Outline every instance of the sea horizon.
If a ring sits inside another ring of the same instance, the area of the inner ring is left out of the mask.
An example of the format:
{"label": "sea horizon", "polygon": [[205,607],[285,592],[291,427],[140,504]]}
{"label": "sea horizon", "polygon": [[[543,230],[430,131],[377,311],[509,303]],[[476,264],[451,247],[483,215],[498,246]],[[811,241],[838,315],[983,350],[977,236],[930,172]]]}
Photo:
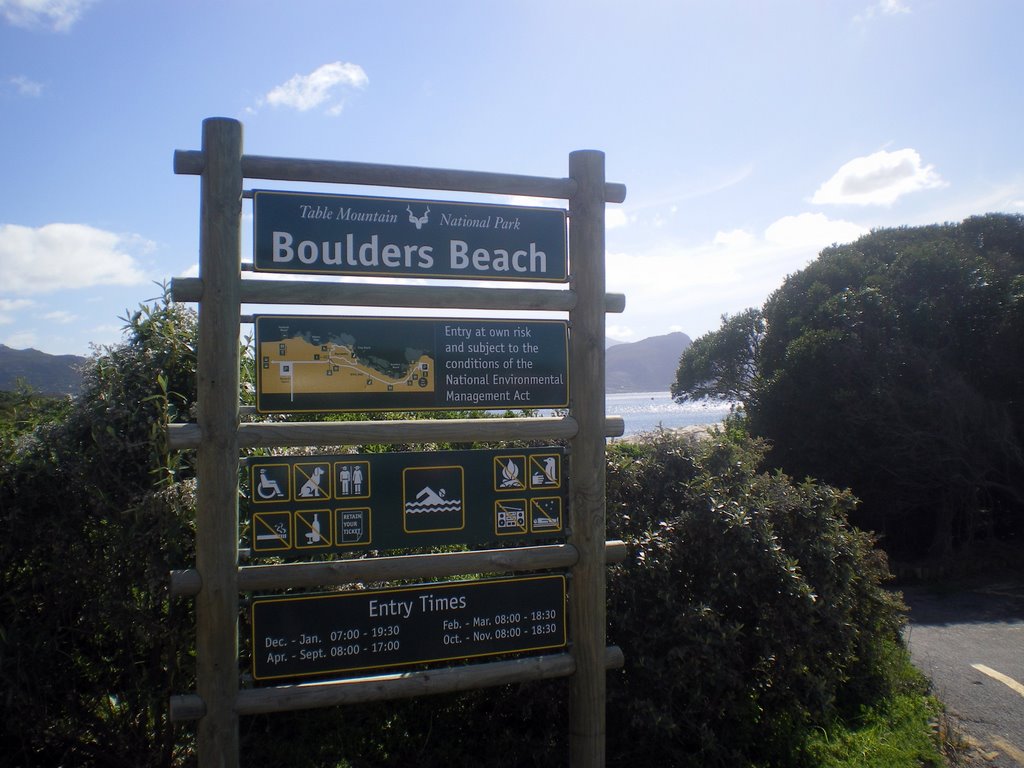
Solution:
{"label": "sea horizon", "polygon": [[662,429],[670,430],[689,426],[721,423],[729,414],[731,404],[723,401],[709,400],[681,403],[675,402],[667,390],[666,391],[606,393],[606,416],[621,416],[625,424],[624,437],[653,432]]}

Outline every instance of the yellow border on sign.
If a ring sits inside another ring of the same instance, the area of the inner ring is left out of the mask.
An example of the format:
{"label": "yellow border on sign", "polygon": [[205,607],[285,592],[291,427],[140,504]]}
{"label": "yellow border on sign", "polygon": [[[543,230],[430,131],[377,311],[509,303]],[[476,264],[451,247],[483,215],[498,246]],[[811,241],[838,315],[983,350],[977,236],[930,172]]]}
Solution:
{"label": "yellow border on sign", "polygon": [[[354,500],[371,498],[371,486],[370,482],[371,468],[371,462],[368,460],[353,460],[349,461],[333,461],[334,483],[334,496],[335,500]],[[367,491],[361,494],[345,495],[341,495],[341,483],[338,474],[339,470],[338,467],[345,464],[352,465],[359,464],[365,466],[365,474],[364,487]]]}
{"label": "yellow border on sign", "polygon": [[[329,508],[328,509],[295,510],[295,524],[294,549],[299,550],[325,549],[332,547],[332,533],[333,517]],[[310,544],[301,544],[299,526],[300,519],[310,529],[309,533],[301,532],[302,536],[313,536],[313,521],[304,516],[323,514],[326,519],[326,525],[321,527],[319,534],[322,543]]]}
{"label": "yellow border on sign", "polygon": [[[563,510],[561,497],[556,496],[552,497],[537,497],[529,499],[530,507],[529,522],[530,532],[535,533],[560,532],[563,528],[564,511]],[[557,502],[558,510],[558,523],[557,527],[548,527],[538,528],[534,526],[534,515],[532,510],[535,508],[541,512],[543,516],[552,519],[543,508],[537,503],[544,501],[553,501]]]}
{"label": "yellow border on sign", "polygon": [[[402,471],[402,507],[401,511],[402,517],[403,532],[410,535],[451,531],[464,530],[466,517],[465,482],[465,468],[459,465],[448,465],[446,466],[427,466],[405,467]],[[461,524],[454,527],[413,530],[409,530],[406,525],[407,515],[405,511],[406,495],[406,474],[413,471],[432,470],[445,470],[451,469],[458,470],[460,490]]]}
{"label": "yellow border on sign", "polygon": [[[333,510],[334,516],[335,548],[365,546],[372,544],[372,511],[370,507],[354,507],[350,508],[336,508]],[[343,534],[340,525],[340,513],[349,512],[354,511],[365,511],[365,526],[366,538],[357,542],[349,543],[342,541]]]}
{"label": "yellow border on sign", "polygon": [[[569,362],[570,358],[568,324],[566,320],[517,318],[509,319],[450,317],[419,317],[382,317],[373,319],[379,321],[405,322],[409,321],[428,322],[477,322],[495,324],[527,323],[532,325],[547,324],[557,324],[562,326],[564,338],[565,401],[529,407],[554,408],[568,408],[572,377]],[[348,320],[367,320],[367,316],[284,315],[262,314],[254,316],[255,348],[259,356],[260,345],[264,343],[280,343],[279,340],[265,342],[259,338],[259,320],[343,321]],[[305,408],[264,409],[262,398],[276,394],[264,391],[261,385],[265,374],[258,370],[256,374],[256,412],[262,414],[282,414],[321,413],[325,410],[322,406]],[[406,406],[377,407],[361,405],[348,407],[332,407],[327,410],[332,413],[381,413],[411,410]],[[494,410],[494,405],[475,405],[464,403],[417,406],[412,410],[428,412],[450,410],[454,407],[467,410]],[[324,394],[317,392],[298,392],[302,396],[314,396]],[[520,407],[509,404],[508,408]]]}
{"label": "yellow border on sign", "polygon": [[[259,504],[270,504],[286,502],[291,500],[292,471],[290,463],[261,464],[251,466],[250,479],[250,498],[252,502]],[[285,469],[285,483],[284,496],[278,497],[264,498],[259,495],[256,477],[257,470],[270,468],[272,467]]]}
{"label": "yellow border on sign", "polygon": [[[531,490],[548,490],[561,488],[561,480],[562,476],[561,463],[561,455],[556,453],[546,453],[542,454],[535,454],[530,456],[528,473],[529,477],[529,483]],[[556,462],[556,478],[551,478],[544,469],[539,460],[549,458],[555,458]],[[533,480],[534,475],[533,465],[536,461],[538,471],[551,482],[538,485],[534,485]]]}
{"label": "yellow border on sign", "polygon": [[[523,535],[528,533],[529,529],[529,504],[525,498],[518,498],[500,499],[494,501],[494,524],[495,534],[500,536],[517,535]],[[500,530],[498,524],[498,517],[499,511],[505,512],[509,511],[502,508],[504,504],[521,503],[523,516],[523,527],[515,530]]]}
{"label": "yellow border on sign", "polygon": [[307,501],[330,500],[332,496],[332,466],[330,461],[319,461],[317,462],[292,463],[293,473],[302,475],[307,481],[311,481],[312,469],[308,474],[301,467],[319,467],[325,469],[326,485],[321,483],[315,484],[323,491],[323,495],[313,496],[300,496],[300,485],[297,477],[294,477],[294,501]]}
{"label": "yellow border on sign", "polygon": [[[527,491],[528,485],[529,463],[525,454],[508,454],[495,456],[493,460],[494,464],[493,489],[496,492],[502,492],[521,493]],[[503,475],[507,467],[507,463],[514,460],[518,460],[521,464],[516,464],[517,468],[521,468],[522,472],[522,477],[518,479],[519,485],[517,486],[512,485],[503,488],[499,482],[499,477]],[[502,464],[503,460],[505,463],[504,467]]]}
{"label": "yellow border on sign", "polygon": [[362,598],[382,594],[394,594],[425,589],[438,590],[481,586],[494,583],[511,582],[519,583],[555,579],[561,581],[561,640],[556,643],[506,650],[459,655],[433,659],[421,659],[355,667],[340,667],[303,673],[292,673],[268,676],[257,676],[255,669],[255,654],[253,654],[252,672],[254,680],[266,680],[320,676],[344,672],[356,672],[373,669],[393,668],[510,654],[525,653],[567,646],[568,624],[566,590],[566,576],[562,574],[547,574],[538,576],[498,578],[473,581],[439,582],[397,588],[333,594],[322,594],[262,599],[258,598],[253,600],[250,607],[251,649],[256,649],[256,624],[255,611],[259,605],[277,602],[297,602],[313,599],[317,600]]}
{"label": "yellow border on sign", "polygon": [[[293,540],[292,531],[292,517],[290,512],[278,510],[262,512],[254,511],[252,515],[251,526],[252,530],[251,541],[253,551],[260,552],[271,552],[291,549]],[[256,532],[258,524],[262,524],[272,533],[274,538],[282,542],[284,546],[264,546],[258,544],[258,536]],[[283,538],[263,517],[269,515],[283,515],[287,521],[288,533]]]}

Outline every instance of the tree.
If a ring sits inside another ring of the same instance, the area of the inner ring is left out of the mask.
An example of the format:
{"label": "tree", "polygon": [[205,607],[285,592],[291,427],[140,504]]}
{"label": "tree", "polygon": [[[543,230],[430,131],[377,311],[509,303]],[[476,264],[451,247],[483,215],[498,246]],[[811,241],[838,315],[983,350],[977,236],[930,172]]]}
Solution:
{"label": "tree", "polygon": [[[761,309],[743,313],[761,317],[760,335],[750,332],[748,345],[733,340],[737,324],[727,318],[720,329],[697,340],[682,358],[674,393],[676,397],[737,394],[744,404],[752,431],[773,443],[772,460],[793,475],[818,477],[832,484],[851,487],[863,502],[856,515],[858,522],[886,534],[890,546],[906,554],[922,554],[920,542],[928,542],[930,553],[940,556],[982,532],[1024,530],[1024,406],[1019,395],[1024,388],[1024,217],[992,214],[957,224],[875,231],[852,244],[827,248],[805,269],[787,278]],[[749,393],[736,386],[736,370],[748,370]]]}
{"label": "tree", "polygon": [[736,316],[723,315],[721,328],[694,341],[681,357],[676,379],[671,388],[672,395],[678,400],[716,398],[750,403],[759,388],[757,364],[760,346],[765,336],[765,322],[760,310],[749,309]]}
{"label": "tree", "polygon": [[98,351],[85,367],[81,394],[61,411],[60,419],[39,424],[10,442],[0,465],[0,515],[5,533],[0,542],[0,681],[5,711],[0,733],[7,758],[18,765],[173,766],[186,742],[167,719],[167,694],[173,690],[188,690],[192,627],[188,607],[172,606],[165,593],[168,570],[191,560],[194,483],[163,447],[163,423],[176,414],[187,415],[195,394],[195,313],[166,299],[126,316],[127,341]]}

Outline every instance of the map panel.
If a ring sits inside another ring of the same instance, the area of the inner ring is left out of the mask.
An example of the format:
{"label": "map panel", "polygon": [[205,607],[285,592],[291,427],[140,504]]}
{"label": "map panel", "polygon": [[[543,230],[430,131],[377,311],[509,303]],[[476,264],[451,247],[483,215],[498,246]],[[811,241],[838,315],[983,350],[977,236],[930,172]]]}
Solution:
{"label": "map panel", "polygon": [[565,321],[483,320],[452,318],[385,318],[318,316],[256,316],[257,410],[262,413],[289,413],[331,411],[364,411],[537,408],[564,407],[568,404],[568,333]]}

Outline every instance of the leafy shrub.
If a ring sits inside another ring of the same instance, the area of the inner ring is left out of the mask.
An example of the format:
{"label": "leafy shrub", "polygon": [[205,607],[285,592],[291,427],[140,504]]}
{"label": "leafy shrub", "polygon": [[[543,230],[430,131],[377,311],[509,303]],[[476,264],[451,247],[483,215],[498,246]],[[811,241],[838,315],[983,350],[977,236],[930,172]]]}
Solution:
{"label": "leafy shrub", "polygon": [[719,329],[699,338],[683,353],[672,392],[679,400],[718,396],[743,402],[752,432],[772,442],[771,463],[796,477],[811,476],[854,491],[861,501],[854,522],[882,534],[889,553],[906,560],[926,556],[943,559],[980,538],[1018,539],[1024,531],[1024,412],[1020,395],[1024,377],[1024,215],[988,214],[954,224],[877,230],[852,243],[825,248],[814,262],[787,278],[761,308],[724,318]]}
{"label": "leafy shrub", "polygon": [[129,317],[126,343],[100,351],[85,368],[83,390],[57,421],[40,425],[9,444],[0,471],[0,508],[5,534],[0,540],[0,684],[5,714],[0,729],[7,760],[17,766],[90,765],[174,765],[185,741],[167,721],[167,697],[172,687],[189,688],[188,654],[194,632],[188,609],[177,606],[172,616],[166,593],[167,570],[191,559],[194,482],[166,483],[175,463],[161,447],[160,433],[170,408],[187,412],[195,392],[194,314],[166,302],[153,308],[143,308]]}
{"label": "leafy shrub", "polygon": [[900,606],[880,588],[887,568],[868,537],[845,524],[854,500],[848,493],[810,483],[795,485],[782,475],[758,472],[763,445],[719,438],[692,446],[664,434],[643,445],[613,449],[609,464],[609,524],[633,545],[630,559],[613,570],[609,585],[611,638],[626,650],[624,673],[610,677],[609,750],[612,760],[680,766],[794,765],[807,728],[887,693],[886,649],[898,642]]}

